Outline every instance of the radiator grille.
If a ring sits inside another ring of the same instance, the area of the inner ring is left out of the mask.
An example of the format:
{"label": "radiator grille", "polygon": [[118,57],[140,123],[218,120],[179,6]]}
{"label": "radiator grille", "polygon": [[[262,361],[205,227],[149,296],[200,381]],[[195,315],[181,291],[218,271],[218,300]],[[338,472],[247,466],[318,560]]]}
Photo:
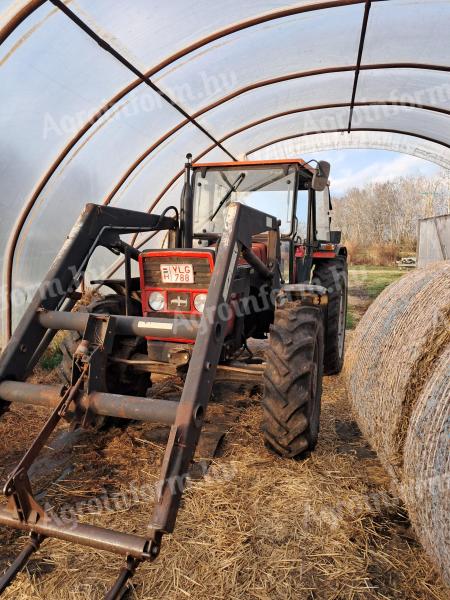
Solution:
{"label": "radiator grille", "polygon": [[[173,288],[203,289],[208,288],[211,277],[210,265],[207,257],[201,257],[197,258],[193,257],[173,256],[148,256],[144,258],[143,262],[144,282],[146,287],[154,287]],[[160,264],[189,264],[193,265],[194,273],[194,284],[178,283],[162,283]]]}

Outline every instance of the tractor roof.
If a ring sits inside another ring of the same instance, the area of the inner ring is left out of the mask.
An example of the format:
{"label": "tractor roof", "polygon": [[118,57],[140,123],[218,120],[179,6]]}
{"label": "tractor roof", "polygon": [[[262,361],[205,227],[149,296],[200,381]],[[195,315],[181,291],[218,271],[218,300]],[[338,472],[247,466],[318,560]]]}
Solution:
{"label": "tractor roof", "polygon": [[255,166],[270,166],[288,164],[294,164],[302,167],[312,175],[315,173],[315,169],[301,159],[295,158],[290,159],[279,159],[267,160],[245,161],[216,162],[206,163],[193,163],[193,168],[217,167],[228,168],[250,167]]}

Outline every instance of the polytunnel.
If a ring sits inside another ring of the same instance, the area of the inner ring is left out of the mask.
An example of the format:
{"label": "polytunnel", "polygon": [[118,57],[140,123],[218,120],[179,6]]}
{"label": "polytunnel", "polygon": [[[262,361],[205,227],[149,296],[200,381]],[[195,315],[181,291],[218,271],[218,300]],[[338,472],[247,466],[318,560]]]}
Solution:
{"label": "polytunnel", "polygon": [[[8,337],[86,202],[150,211],[178,202],[186,153],[204,161],[293,156],[322,150],[341,148],[384,148],[422,157],[448,168],[450,164],[450,38],[448,34],[450,3],[442,0],[306,0],[302,1],[272,0],[168,2],[136,0],[126,3],[103,0],[0,0],[1,83],[0,140],[1,197],[0,252],[3,259],[0,303],[3,343]],[[105,252],[95,257],[96,276],[118,268],[117,258]],[[143,246],[148,238],[140,235],[133,243]]]}

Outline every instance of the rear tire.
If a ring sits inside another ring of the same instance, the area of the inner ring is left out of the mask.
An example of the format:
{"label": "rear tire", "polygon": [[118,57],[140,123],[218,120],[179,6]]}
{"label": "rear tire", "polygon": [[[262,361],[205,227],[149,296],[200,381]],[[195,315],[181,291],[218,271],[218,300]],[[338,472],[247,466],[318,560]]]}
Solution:
{"label": "rear tire", "polygon": [[314,449],[317,443],[319,430],[323,371],[323,314],[320,308],[302,305],[298,302],[288,302],[284,305],[276,307],[275,321],[271,328],[269,345],[266,358],[266,368],[264,376],[265,390],[263,401],[264,416],[263,430],[267,446],[282,456],[292,458]]}
{"label": "rear tire", "polygon": [[333,260],[322,260],[315,265],[313,283],[325,287],[328,292],[328,304],[325,328],[324,375],[332,375],[340,373],[343,367],[344,361],[346,322],[348,295],[348,274],[347,263],[344,258],[338,258]]}
{"label": "rear tire", "polygon": [[[151,384],[150,377],[148,373],[137,373],[128,366],[120,363],[111,363],[106,370],[105,389],[110,393],[138,396],[145,396],[147,391]],[[71,378],[73,356],[82,338],[78,331],[69,331],[60,345],[63,357],[60,367],[61,376],[66,384],[70,384]],[[129,336],[117,336],[114,341],[112,356],[119,358],[129,359],[135,353],[147,354],[146,339]],[[93,302],[82,310],[89,313],[100,314],[125,315],[125,297],[118,295],[112,294]],[[133,311],[133,316],[140,316],[140,306],[136,301],[132,301]]]}

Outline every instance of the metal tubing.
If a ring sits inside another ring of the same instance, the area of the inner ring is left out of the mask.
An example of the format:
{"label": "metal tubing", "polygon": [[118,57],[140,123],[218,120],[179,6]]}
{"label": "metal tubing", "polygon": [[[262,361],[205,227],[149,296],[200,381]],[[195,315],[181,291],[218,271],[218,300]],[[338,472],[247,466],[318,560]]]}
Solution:
{"label": "metal tubing", "polygon": [[[220,141],[225,141],[230,138],[249,129],[276,119],[286,116],[321,110],[340,108],[349,108],[352,106],[348,101],[339,103],[312,105],[271,114],[242,126],[226,134],[226,136],[222,137]],[[383,101],[359,101],[353,103],[353,107],[391,106],[414,108],[446,115],[450,115],[450,110],[443,108],[411,102],[404,102],[392,100],[385,100]]]}
{"label": "metal tubing", "polygon": [[172,425],[175,421],[178,403],[174,401],[140,397],[128,396],[117,394],[95,392],[84,398],[84,402],[93,413],[105,416],[110,416],[142,421],[154,422],[163,424]]}
{"label": "metal tubing", "polygon": [[40,385],[36,384],[25,383],[14,381],[5,381],[0,384],[0,398],[6,402],[17,402],[27,404],[31,404],[48,408],[55,408],[59,402],[63,391],[63,386]]}
{"label": "metal tubing", "polygon": [[86,22],[81,19],[65,4],[60,0],[50,0],[50,2],[58,8],[76,25],[98,44],[104,50],[109,53],[117,60],[160,96],[164,100],[176,110],[192,124],[196,127],[206,136],[210,139],[224,152],[234,161],[237,160],[232,153],[225,148],[213,135],[198,122],[175,101],[152,81],[144,72],[142,72],[103,38],[96,33]]}
{"label": "metal tubing", "polygon": [[[116,324],[116,334],[120,335],[124,335],[170,339],[184,339],[195,340],[198,330],[200,321],[181,317],[171,318],[128,317],[118,315],[114,317]],[[83,334],[89,317],[88,313],[71,313],[58,311],[39,312],[38,319],[39,323],[44,327],[48,329],[59,330],[76,330]]]}
{"label": "metal tubing", "polygon": [[131,556],[141,560],[150,558],[148,552],[149,542],[146,538],[132,534],[127,534],[91,525],[80,523],[76,521],[65,524],[50,518],[43,518],[33,525],[22,521],[16,520],[6,508],[2,507],[0,511],[0,524],[6,526],[25,531],[33,532],[41,535],[79,544],[125,556]]}
{"label": "metal tubing", "polygon": [[117,235],[141,231],[175,229],[178,223],[171,218],[118,208],[87,204],[85,209],[72,229],[70,234],[28,307],[14,333],[0,358],[0,379],[25,379],[29,372],[30,361],[35,359],[37,350],[46,332],[36,321],[39,309],[52,310],[59,309],[67,298],[78,286],[90,257],[97,246],[103,245],[106,233]]}
{"label": "metal tubing", "polygon": [[365,5],[365,9],[362,24],[358,54],[356,67],[355,71],[353,88],[352,93],[348,126],[347,132],[349,133],[351,132],[354,109],[354,104],[355,102],[358,84],[361,64],[365,41],[368,23],[372,0],[366,0]]}
{"label": "metal tubing", "polygon": [[[316,135],[321,135],[331,133],[347,133],[347,129],[338,128],[338,129],[317,130],[304,133],[298,133],[274,139],[261,145],[248,150],[246,154],[247,156],[277,143],[289,140]],[[378,132],[391,133],[413,137],[434,143],[450,149],[450,144],[431,137],[416,133],[408,132],[410,131],[385,128],[355,127],[352,127],[352,132]]]}
{"label": "metal tubing", "polygon": [[[80,394],[76,400],[76,406],[83,410],[88,410],[95,414],[102,416],[107,416],[172,425],[175,420],[178,403],[173,401],[98,392],[94,392],[90,395]],[[32,384],[12,381],[5,381],[0,384],[0,399],[7,402],[15,402],[25,404],[30,404],[54,409],[61,400],[61,387],[56,386]],[[70,409],[76,407],[72,405]]]}
{"label": "metal tubing", "polygon": [[250,248],[244,248],[242,251],[242,255],[249,265],[250,265],[263,277],[267,279],[273,279],[274,272],[269,269]]}
{"label": "metal tubing", "polygon": [[133,577],[135,571],[140,561],[128,558],[126,567],[121,570],[118,577],[113,585],[110,589],[105,596],[105,600],[119,600],[123,597],[126,590],[129,579]]}
{"label": "metal tubing", "polygon": [[27,563],[31,555],[39,549],[40,545],[45,538],[44,536],[32,532],[29,542],[28,542],[10,566],[3,574],[0,578],[0,595],[1,595]]}
{"label": "metal tubing", "polygon": [[4,43],[9,36],[34,12],[44,4],[46,0],[30,0],[12,16],[8,22],[0,30],[0,45]]}

